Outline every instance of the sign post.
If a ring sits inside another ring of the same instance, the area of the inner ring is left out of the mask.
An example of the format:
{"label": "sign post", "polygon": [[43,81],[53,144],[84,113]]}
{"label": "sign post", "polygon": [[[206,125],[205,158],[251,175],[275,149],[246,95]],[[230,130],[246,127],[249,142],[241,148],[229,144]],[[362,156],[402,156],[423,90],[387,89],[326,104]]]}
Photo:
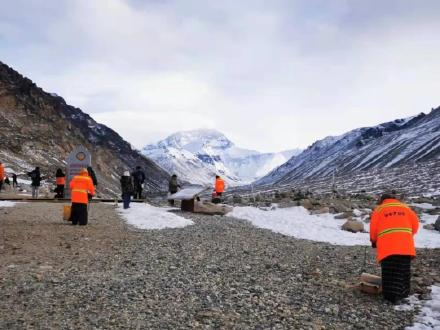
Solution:
{"label": "sign post", "polygon": [[65,196],[70,199],[70,190],[69,186],[70,182],[74,176],[78,174],[82,168],[86,168],[91,165],[91,155],[89,151],[83,146],[77,146],[68,156],[66,160],[67,166]]}

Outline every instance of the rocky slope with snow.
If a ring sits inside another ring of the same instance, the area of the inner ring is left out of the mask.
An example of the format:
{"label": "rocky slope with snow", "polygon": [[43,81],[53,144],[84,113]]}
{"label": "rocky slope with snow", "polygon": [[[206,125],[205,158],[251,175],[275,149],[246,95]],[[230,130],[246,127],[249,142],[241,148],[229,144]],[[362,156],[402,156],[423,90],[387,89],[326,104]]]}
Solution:
{"label": "rocky slope with snow", "polygon": [[6,65],[0,62],[0,160],[5,163],[7,170],[19,173],[26,172],[36,166],[41,166],[43,176],[54,174],[57,167],[65,167],[64,161],[69,152],[78,145],[84,145],[92,154],[92,163],[97,173],[99,184],[98,192],[105,196],[119,195],[119,177],[123,170],[132,168],[139,164],[146,172],[147,176],[146,189],[150,191],[157,191],[165,189],[169,175],[164,170],[132,148],[130,144],[124,140],[115,132],[109,128],[96,122],[88,115],[79,109],[69,105],[59,96],[45,92],[29,79],[24,77]]}
{"label": "rocky slope with snow", "polygon": [[[435,175],[435,169],[440,162],[440,106],[427,114],[422,113],[416,116],[405,119],[400,119],[375,126],[356,129],[337,137],[328,137],[316,142],[301,153],[256,182],[259,185],[293,185],[298,182],[322,180],[326,181],[328,186],[334,174],[336,182],[341,177],[345,177],[347,181],[354,177],[363,176],[378,172],[392,173],[391,180],[397,179],[408,172],[416,176],[420,169],[432,169],[432,175]],[[427,175],[424,182],[414,182],[414,185],[429,184],[431,175]],[[388,185],[393,186],[392,180]]]}
{"label": "rocky slope with snow", "polygon": [[285,162],[299,151],[295,150],[278,153],[261,153],[257,151],[240,148],[236,146],[223,134],[215,130],[197,130],[176,133],[157,143],[148,145],[141,152],[152,159],[169,172],[177,174],[182,180],[198,184],[212,184],[215,174],[222,175],[229,185],[237,185],[249,183],[268,173],[269,171]]}

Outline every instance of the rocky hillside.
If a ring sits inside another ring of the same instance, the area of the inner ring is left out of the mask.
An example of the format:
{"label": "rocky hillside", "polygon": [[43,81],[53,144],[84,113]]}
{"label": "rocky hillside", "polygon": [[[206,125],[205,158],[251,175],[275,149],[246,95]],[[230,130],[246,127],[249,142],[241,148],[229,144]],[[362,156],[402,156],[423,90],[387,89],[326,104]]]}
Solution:
{"label": "rocky hillside", "polygon": [[78,145],[84,145],[92,154],[92,163],[96,171],[100,183],[98,192],[105,197],[119,194],[119,176],[123,170],[130,169],[138,165],[144,169],[147,175],[146,189],[152,192],[165,189],[168,175],[164,170],[132,148],[132,146],[111,129],[94,121],[91,117],[79,109],[69,105],[59,96],[45,92],[29,79],[24,77],[0,61],[0,158],[12,172],[22,173],[31,169],[35,166],[41,166],[43,175],[48,174],[53,176],[57,167],[65,167],[64,161],[69,152]]}
{"label": "rocky hillside", "polygon": [[277,153],[263,153],[238,147],[223,134],[215,130],[203,129],[191,131],[178,132],[155,144],[150,144],[143,149],[142,153],[152,159],[169,172],[175,173],[182,179],[192,183],[203,184],[211,184],[216,174],[220,175],[227,181],[228,185],[238,185],[252,182],[266,174],[273,169],[287,161],[292,156],[300,151],[293,150]]}
{"label": "rocky hillside", "polygon": [[[273,171],[258,181],[256,185],[288,185],[306,181],[326,181],[328,186],[335,176],[337,182],[339,177],[346,180],[338,183],[343,186],[345,181],[353,181],[353,178],[366,177],[375,178],[378,172],[383,173],[390,173],[390,177],[385,174],[384,179],[389,180],[388,185],[393,186],[393,178],[397,178],[407,174],[415,178],[422,167],[425,172],[432,169],[434,176],[436,167],[440,162],[440,106],[427,114],[422,113],[416,116],[405,119],[400,119],[375,126],[356,129],[338,137],[328,137],[315,143],[301,153]],[[433,182],[425,175],[425,181],[411,180],[414,185],[420,187]]]}

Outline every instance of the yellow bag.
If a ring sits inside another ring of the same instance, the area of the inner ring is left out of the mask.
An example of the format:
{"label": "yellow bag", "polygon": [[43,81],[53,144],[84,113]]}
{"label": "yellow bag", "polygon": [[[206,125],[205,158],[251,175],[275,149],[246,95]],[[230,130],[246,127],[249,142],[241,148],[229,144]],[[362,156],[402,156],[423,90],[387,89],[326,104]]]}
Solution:
{"label": "yellow bag", "polygon": [[71,205],[64,205],[63,210],[63,219],[66,221],[70,221],[71,219],[70,220],[71,214]]}

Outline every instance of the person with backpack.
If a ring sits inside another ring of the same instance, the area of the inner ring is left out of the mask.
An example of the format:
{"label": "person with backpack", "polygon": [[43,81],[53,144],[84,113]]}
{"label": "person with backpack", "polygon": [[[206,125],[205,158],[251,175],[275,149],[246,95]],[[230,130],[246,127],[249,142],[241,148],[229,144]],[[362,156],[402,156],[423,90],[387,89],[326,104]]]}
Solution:
{"label": "person with backpack", "polygon": [[64,198],[65,179],[65,175],[62,170],[61,168],[58,168],[56,172],[56,188],[55,192],[56,192],[55,198]]}
{"label": "person with backpack", "polygon": [[[169,182],[169,192],[170,194],[174,194],[178,192],[179,188],[181,187],[178,183],[177,179],[177,175],[175,174],[173,174]],[[174,199],[170,199],[169,202],[170,205],[173,206],[174,206]]]}
{"label": "person with backpack", "polygon": [[32,171],[27,173],[27,174],[31,179],[32,198],[37,199],[38,199],[39,195],[39,189],[41,184],[41,180],[42,180],[40,171],[39,167],[34,167],[36,168]]}
{"label": "person with backpack", "polygon": [[121,185],[122,196],[123,202],[123,208],[126,209],[130,207],[131,196],[133,195],[134,191],[133,181],[131,176],[130,175],[129,171],[125,171],[121,177],[120,181]]}
{"label": "person with backpack", "polygon": [[133,179],[134,189],[134,199],[141,199],[142,197],[143,184],[144,184],[146,176],[145,175],[140,166],[137,166],[136,169],[132,175]]}

